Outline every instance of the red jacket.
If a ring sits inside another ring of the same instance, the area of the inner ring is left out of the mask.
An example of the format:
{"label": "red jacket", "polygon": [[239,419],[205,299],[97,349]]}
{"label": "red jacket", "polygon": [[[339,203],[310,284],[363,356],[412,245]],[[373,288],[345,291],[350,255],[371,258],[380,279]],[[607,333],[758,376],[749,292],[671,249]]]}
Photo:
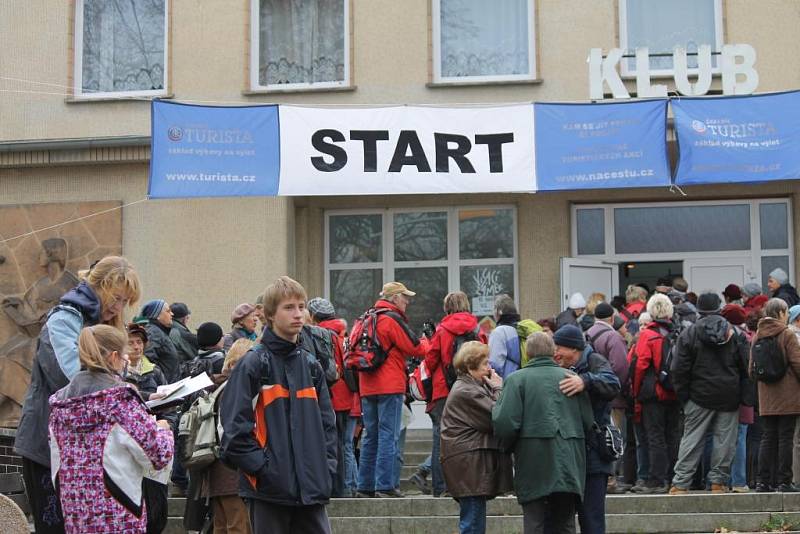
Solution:
{"label": "red jacket", "polygon": [[[662,354],[662,346],[664,341],[664,337],[659,331],[660,324],[655,320],[644,328],[640,333],[638,341],[635,348],[637,360],[631,391],[633,398],[637,398],[645,372],[651,365],[655,367],[656,371],[660,369]],[[656,382],[655,388],[657,397],[659,401],[672,401],[677,400],[675,392],[666,390],[662,387],[660,383]]]}
{"label": "red jacket", "polygon": [[[339,376],[343,377],[343,345],[346,328],[344,321],[340,319],[329,319],[319,323],[318,326],[329,330],[335,334],[333,337],[334,345],[334,357],[337,370]],[[342,378],[329,387],[334,411],[350,411],[353,402],[352,398],[353,392],[351,392]]]}
{"label": "red jacket", "polygon": [[468,312],[458,312],[444,317],[438,326],[430,344],[430,349],[425,358],[425,365],[432,375],[433,385],[433,393],[431,401],[428,405],[426,411],[430,411],[435,401],[447,397],[449,393],[444,374],[444,366],[452,362],[454,356],[452,352],[454,339],[460,335],[473,331],[477,328],[477,318]]}
{"label": "red jacket", "polygon": [[406,370],[406,357],[423,358],[429,349],[429,341],[424,338],[420,339],[411,331],[407,324],[407,317],[394,304],[382,299],[376,302],[374,307],[388,309],[399,315],[404,320],[402,324],[385,314],[379,314],[377,328],[378,340],[382,348],[389,350],[388,356],[384,363],[375,371],[359,373],[360,393],[361,397],[385,394],[405,394],[408,380]]}
{"label": "red jacket", "polygon": [[[625,309],[630,316],[637,319],[646,309],[646,303],[641,301],[633,301],[635,302],[628,303],[625,307]],[[620,315],[622,316],[626,323],[630,320],[628,316],[624,313]]]}

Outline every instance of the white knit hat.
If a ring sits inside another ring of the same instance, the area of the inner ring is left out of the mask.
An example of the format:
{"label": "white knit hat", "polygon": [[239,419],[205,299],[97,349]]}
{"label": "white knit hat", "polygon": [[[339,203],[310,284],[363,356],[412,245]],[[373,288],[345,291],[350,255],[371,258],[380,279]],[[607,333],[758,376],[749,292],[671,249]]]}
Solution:
{"label": "white knit hat", "polygon": [[570,298],[568,304],[568,308],[573,310],[577,309],[586,308],[586,301],[584,297],[580,292],[575,292]]}

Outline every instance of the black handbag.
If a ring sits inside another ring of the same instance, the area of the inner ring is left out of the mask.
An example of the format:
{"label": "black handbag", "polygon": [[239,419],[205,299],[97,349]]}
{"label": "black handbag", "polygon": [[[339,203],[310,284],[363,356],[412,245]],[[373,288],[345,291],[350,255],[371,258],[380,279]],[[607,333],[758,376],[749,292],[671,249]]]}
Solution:
{"label": "black handbag", "polygon": [[592,438],[590,441],[592,448],[597,452],[601,459],[610,462],[616,461],[622,457],[624,453],[624,443],[622,435],[619,429],[614,424],[600,425],[595,422],[592,427]]}

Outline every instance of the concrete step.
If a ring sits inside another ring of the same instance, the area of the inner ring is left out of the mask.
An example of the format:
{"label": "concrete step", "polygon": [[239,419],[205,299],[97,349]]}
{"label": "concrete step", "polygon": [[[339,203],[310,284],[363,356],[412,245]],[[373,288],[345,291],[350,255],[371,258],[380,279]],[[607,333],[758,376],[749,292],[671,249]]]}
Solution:
{"label": "concrete step", "polygon": [[422,463],[431,453],[429,449],[427,452],[412,452],[404,451],[404,466],[413,466],[415,467]]}
{"label": "concrete step", "polygon": [[425,453],[426,456],[431,453],[432,447],[432,441],[430,438],[426,439],[409,439],[407,438],[405,443],[404,454],[413,453]]}

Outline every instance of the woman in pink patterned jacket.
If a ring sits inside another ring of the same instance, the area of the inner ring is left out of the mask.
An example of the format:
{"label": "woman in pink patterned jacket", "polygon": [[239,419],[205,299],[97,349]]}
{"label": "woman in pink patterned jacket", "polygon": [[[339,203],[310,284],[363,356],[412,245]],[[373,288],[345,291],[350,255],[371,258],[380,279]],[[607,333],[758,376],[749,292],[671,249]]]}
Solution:
{"label": "woman in pink patterned jacket", "polygon": [[148,412],[135,388],[122,382],[120,375],[127,365],[125,333],[111,326],[97,325],[83,329],[79,338],[79,352],[82,369],[69,384],[50,398],[51,415],[49,420],[51,456],[53,482],[59,492],[66,533],[145,533],[147,518],[142,495],[142,481],[144,477],[167,481],[173,454],[173,437],[167,421],[156,421]]}

